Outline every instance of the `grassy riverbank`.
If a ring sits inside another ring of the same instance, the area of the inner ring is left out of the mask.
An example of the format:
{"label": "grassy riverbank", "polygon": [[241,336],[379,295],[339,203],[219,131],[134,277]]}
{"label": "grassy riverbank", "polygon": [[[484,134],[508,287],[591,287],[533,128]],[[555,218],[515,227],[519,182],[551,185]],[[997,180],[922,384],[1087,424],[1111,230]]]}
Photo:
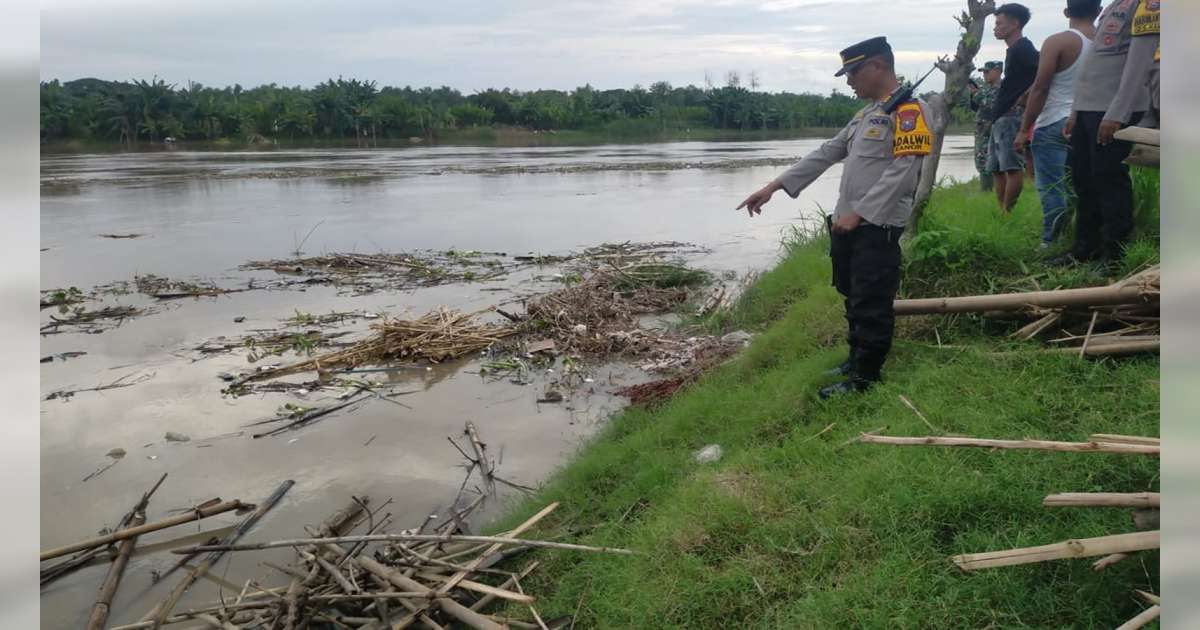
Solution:
{"label": "grassy riverbank", "polygon": [[[748,350],[657,410],[631,409],[620,414],[537,495],[515,510],[507,526],[554,500],[563,505],[537,529],[540,537],[638,549],[637,557],[556,553],[534,554],[543,564],[524,587],[539,596],[538,609],[544,618],[566,616],[585,628],[850,628],[1115,627],[1141,610],[1131,589],[1157,590],[1158,556],[1146,552],[1096,574],[1085,559],[962,573],[949,560],[950,556],[1130,531],[1128,512],[1118,509],[1041,507],[1041,498],[1052,492],[1157,490],[1158,460],[1142,456],[922,448],[845,443],[859,433],[885,426],[890,435],[930,435],[931,429],[898,398],[908,397],[941,433],[981,437],[1083,440],[1092,432],[1158,435],[1158,357],[1088,361],[1027,351],[1037,346],[1009,341],[1006,334],[1020,325],[968,316],[902,319],[883,385],[862,396],[823,403],[814,391],[831,380],[822,373],[845,357],[843,305],[830,285],[826,240],[820,236],[800,236],[789,242],[780,264],[761,278],[732,313],[710,325],[759,332]],[[905,295],[948,295],[1103,283],[1097,269],[1046,270],[1035,253],[1040,215],[1035,195],[1029,189],[1012,216],[1000,217],[992,198],[963,186],[936,191],[923,235],[906,246]],[[1139,240],[1126,257],[1129,268],[1157,259],[1157,178],[1139,174]],[[696,464],[692,452],[716,442],[726,454],[715,464]]]}

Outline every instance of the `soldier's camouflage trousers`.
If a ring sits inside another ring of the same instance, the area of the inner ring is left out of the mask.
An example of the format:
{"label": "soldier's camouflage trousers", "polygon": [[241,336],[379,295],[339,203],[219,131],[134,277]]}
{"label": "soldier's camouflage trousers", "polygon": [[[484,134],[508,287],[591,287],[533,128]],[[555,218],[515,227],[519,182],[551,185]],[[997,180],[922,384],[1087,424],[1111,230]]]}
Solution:
{"label": "soldier's camouflage trousers", "polygon": [[987,173],[987,168],[988,148],[990,139],[991,124],[984,126],[977,126],[975,133],[975,142],[974,146],[975,150],[975,167],[980,174]]}

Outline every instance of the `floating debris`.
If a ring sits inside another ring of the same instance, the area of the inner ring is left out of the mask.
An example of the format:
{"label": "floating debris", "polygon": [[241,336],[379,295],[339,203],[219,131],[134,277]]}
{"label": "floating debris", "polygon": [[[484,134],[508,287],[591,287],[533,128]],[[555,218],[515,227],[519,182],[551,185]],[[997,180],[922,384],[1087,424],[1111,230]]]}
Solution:
{"label": "floating debris", "polygon": [[107,234],[99,234],[98,236],[102,238],[115,239],[132,239],[139,238],[146,235],[139,233],[118,234],[112,233]]}

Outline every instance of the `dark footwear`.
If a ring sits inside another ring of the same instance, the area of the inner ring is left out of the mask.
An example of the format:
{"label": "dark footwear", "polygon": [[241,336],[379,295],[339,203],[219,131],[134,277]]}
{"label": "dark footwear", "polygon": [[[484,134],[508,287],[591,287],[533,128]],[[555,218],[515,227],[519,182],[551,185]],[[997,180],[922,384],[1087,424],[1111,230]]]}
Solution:
{"label": "dark footwear", "polygon": [[1053,267],[1072,266],[1087,261],[1090,257],[1078,255],[1072,252],[1068,252],[1059,256],[1052,258],[1046,260],[1046,264]]}
{"label": "dark footwear", "polygon": [[849,358],[835,367],[825,372],[825,376],[848,376],[852,371],[852,364]]}
{"label": "dark footwear", "polygon": [[866,392],[874,383],[874,381],[852,376],[850,379],[829,385],[820,389],[818,395],[822,400],[826,400],[832,397],[845,394]]}

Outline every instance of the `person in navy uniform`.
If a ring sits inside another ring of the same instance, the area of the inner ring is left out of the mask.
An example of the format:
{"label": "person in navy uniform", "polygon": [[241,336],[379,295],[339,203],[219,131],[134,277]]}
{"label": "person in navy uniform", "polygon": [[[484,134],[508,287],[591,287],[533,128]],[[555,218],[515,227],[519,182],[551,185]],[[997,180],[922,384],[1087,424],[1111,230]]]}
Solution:
{"label": "person in navy uniform", "polygon": [[782,189],[793,199],[835,163],[844,162],[836,208],[826,219],[830,232],[833,285],[845,299],[849,352],[849,358],[831,372],[846,379],[820,389],[820,398],[866,390],[881,379],[881,370],[892,343],[894,328],[893,302],[899,287],[901,254],[899,242],[912,211],[923,160],[933,147],[926,106],[918,98],[892,99],[902,88],[895,72],[893,52],[885,37],[875,37],[841,50],[842,66],[834,76],[846,76],[849,87],[867,103],[838,134],[743,201],[737,209],[745,208],[752,217],[759,213],[775,192]]}

